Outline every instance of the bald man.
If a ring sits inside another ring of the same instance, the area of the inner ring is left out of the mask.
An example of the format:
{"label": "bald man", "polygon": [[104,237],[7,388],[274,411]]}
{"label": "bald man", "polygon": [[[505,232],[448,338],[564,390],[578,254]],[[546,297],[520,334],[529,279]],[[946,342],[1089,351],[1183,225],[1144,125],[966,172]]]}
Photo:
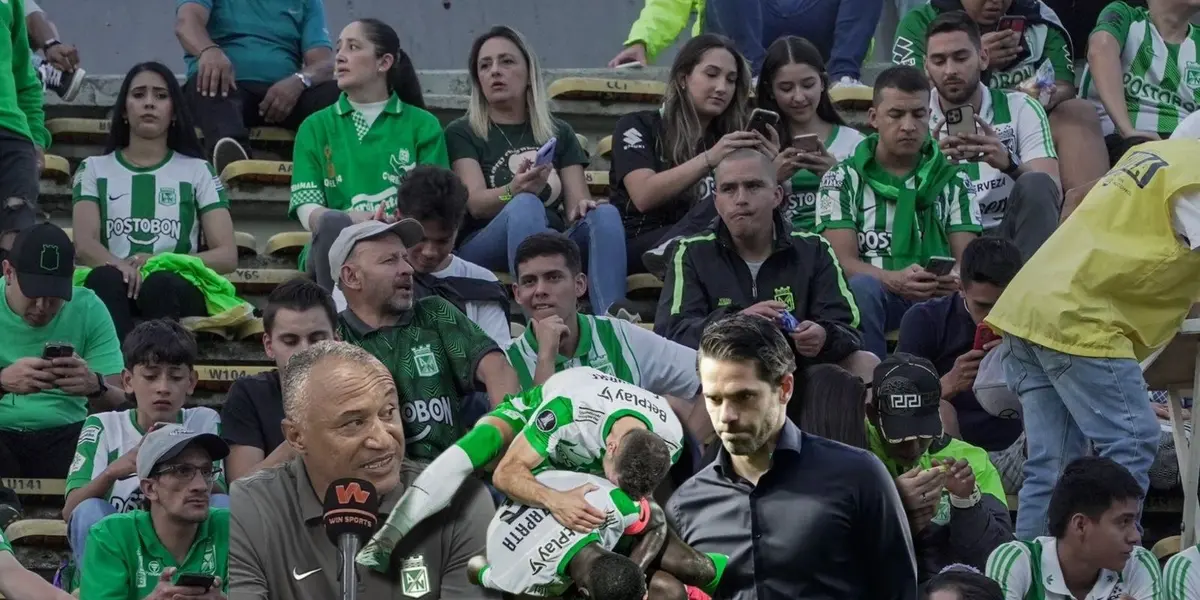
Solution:
{"label": "bald man", "polygon": [[818,363],[837,363],[870,382],[877,359],[862,349],[858,328],[858,312],[843,272],[827,240],[814,234],[793,231],[777,209],[784,197],[770,159],[755,149],[739,149],[722,160],[715,169],[715,204],[718,216],[708,231],[681,241],[667,273],[655,323],[655,332],[686,346],[697,349],[705,323],[739,311],[775,321],[789,336],[800,367]]}
{"label": "bald man", "polygon": [[[372,483],[380,497],[380,513],[387,515],[423,467],[405,460],[405,447],[396,386],[387,368],[365,349],[344,342],[322,342],[292,356],[284,373],[284,436],[297,458],[239,480],[231,489],[230,598],[286,600],[327,599],[340,588],[338,551],[328,538],[322,524],[322,500],[332,481],[350,476]],[[472,556],[485,553],[487,529],[495,506],[481,483],[471,479],[460,487],[449,507],[414,530],[394,552],[386,572],[359,569],[361,598],[437,598],[453,600],[499,597],[469,584],[466,565]]]}

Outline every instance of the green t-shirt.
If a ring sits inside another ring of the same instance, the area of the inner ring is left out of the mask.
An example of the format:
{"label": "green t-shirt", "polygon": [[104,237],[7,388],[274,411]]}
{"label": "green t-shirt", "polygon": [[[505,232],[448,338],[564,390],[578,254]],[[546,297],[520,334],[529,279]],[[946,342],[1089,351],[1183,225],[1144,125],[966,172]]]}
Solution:
{"label": "green t-shirt", "polygon": [[[502,187],[512,181],[514,174],[525,159],[534,160],[540,146],[529,123],[508,125],[490,124],[487,140],[480,138],[472,129],[466,116],[453,120],[446,128],[445,135],[451,163],[461,159],[472,159],[479,163],[488,189]],[[565,167],[588,164],[589,158],[579,143],[571,126],[562,120],[553,119],[553,128],[557,139],[553,160],[554,170],[538,195],[545,205],[550,225],[560,231],[565,225],[563,206],[563,188],[558,172]],[[460,240],[486,225],[488,220],[475,219],[468,213],[459,234]]]}
{"label": "green t-shirt", "polygon": [[[0,294],[0,361],[0,370],[26,357],[41,357],[47,342],[64,342],[73,345],[76,353],[87,363],[89,369],[106,377],[120,373],[124,366],[120,347],[113,322],[104,304],[90,289],[74,287],[71,301],[65,303],[51,322],[42,327],[32,327],[11,309]],[[24,395],[9,393],[0,395],[0,430],[33,431],[59,427],[84,421],[88,413],[86,398],[69,395],[57,388],[46,391]],[[0,277],[0,289],[4,289],[5,279]]]}
{"label": "green t-shirt", "polygon": [[368,117],[355,108],[343,93],[336,103],[317,112],[305,119],[297,132],[294,147],[289,216],[295,219],[297,208],[308,203],[342,211],[375,211],[381,203],[389,213],[395,211],[397,189],[406,173],[420,163],[449,167],[445,141],[439,121],[427,110],[404,104],[394,93],[372,123],[368,124]]}
{"label": "green t-shirt", "polygon": [[[1143,7],[1133,7],[1123,2],[1114,2],[1105,7],[1093,32],[1105,31],[1115,37],[1121,48],[1120,57],[1127,110],[1134,129],[1161,133],[1164,140],[1172,133],[1183,119],[1196,110],[1200,102],[1200,58],[1197,51],[1200,46],[1200,29],[1192,24],[1185,39],[1180,45],[1165,42],[1151,21],[1149,10]],[[1103,107],[1089,70],[1085,68],[1079,96],[1093,100],[1102,111]],[[1105,125],[1110,132],[1111,122]]]}
{"label": "green t-shirt", "polygon": [[197,573],[221,577],[223,592],[228,593],[229,509],[211,508],[207,519],[198,526],[195,539],[181,565],[163,545],[154,529],[149,512],[141,510],[108,516],[92,527],[88,535],[81,578],[81,597],[90,600],[140,600],[148,596],[158,584],[158,579],[165,568],[176,567],[178,573]]}
{"label": "green t-shirt", "polygon": [[[989,71],[991,78],[988,85],[994,89],[1012,89],[1035,74],[1038,66],[1045,60],[1050,60],[1057,81],[1075,82],[1074,64],[1071,54],[1071,46],[1063,30],[1048,24],[1031,22],[1024,32],[1024,44],[1028,50],[1003,71]],[[939,10],[930,4],[925,4],[908,12],[901,20],[896,31],[892,59],[895,64],[912,66],[922,69],[926,54],[926,38],[928,25],[940,14]],[[1053,15],[1049,8],[1039,3],[1043,16]]]}
{"label": "green t-shirt", "polygon": [[500,350],[492,340],[451,303],[441,297],[431,296],[416,301],[413,306],[395,326],[372,330],[348,310],[339,315],[338,328],[341,339],[361,347],[375,356],[389,369],[397,386],[406,441],[406,457],[421,461],[430,461],[460,438],[470,426],[461,419],[462,399],[476,388],[476,373],[479,362],[486,354]]}

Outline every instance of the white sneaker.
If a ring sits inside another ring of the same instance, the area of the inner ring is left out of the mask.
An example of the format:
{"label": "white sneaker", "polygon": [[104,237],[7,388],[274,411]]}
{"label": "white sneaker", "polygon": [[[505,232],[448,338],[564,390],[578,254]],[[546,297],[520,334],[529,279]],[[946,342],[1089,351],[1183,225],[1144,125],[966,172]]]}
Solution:
{"label": "white sneaker", "polygon": [[842,76],[838,81],[833,84],[832,88],[852,88],[859,87],[864,88],[868,87],[859,80],[850,76]]}

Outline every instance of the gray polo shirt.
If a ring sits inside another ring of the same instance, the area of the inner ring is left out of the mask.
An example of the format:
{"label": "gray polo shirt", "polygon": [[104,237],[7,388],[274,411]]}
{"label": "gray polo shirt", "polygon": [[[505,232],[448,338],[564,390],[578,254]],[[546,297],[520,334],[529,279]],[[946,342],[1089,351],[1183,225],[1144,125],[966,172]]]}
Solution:
{"label": "gray polo shirt", "polygon": [[[229,600],[330,600],[340,593],[338,552],[325,533],[322,523],[323,508],[299,457],[284,464],[258,472],[235,483],[232,488],[229,563]],[[447,509],[419,524],[394,551],[391,568],[387,575],[359,566],[359,597],[372,600],[461,600],[500,597],[468,582],[466,568],[469,557],[485,554],[487,528],[496,507],[481,482],[469,478],[462,486]],[[424,466],[405,460],[401,470],[401,486],[381,499],[381,523]]]}

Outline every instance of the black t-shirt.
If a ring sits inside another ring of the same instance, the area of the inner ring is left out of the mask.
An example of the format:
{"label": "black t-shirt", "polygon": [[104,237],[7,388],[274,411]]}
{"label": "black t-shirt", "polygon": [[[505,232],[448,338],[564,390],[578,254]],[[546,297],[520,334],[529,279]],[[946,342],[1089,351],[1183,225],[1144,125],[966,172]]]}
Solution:
{"label": "black t-shirt", "polygon": [[[622,215],[627,238],[631,239],[653,230],[674,225],[684,217],[693,203],[713,197],[714,185],[711,173],[696,185],[659,207],[648,212],[641,212],[632,203],[624,183],[624,177],[633,171],[641,169],[651,169],[657,173],[669,169],[665,155],[663,119],[658,109],[625,114],[618,122],[614,130],[610,172],[610,202],[619,209]],[[716,141],[710,133],[705,142],[705,147],[711,147]]]}
{"label": "black t-shirt", "polygon": [[235,381],[228,392],[221,416],[222,436],[231,445],[241,445],[257,447],[267,456],[285,441],[281,426],[284,414],[280,375],[277,370],[240,378]]}

